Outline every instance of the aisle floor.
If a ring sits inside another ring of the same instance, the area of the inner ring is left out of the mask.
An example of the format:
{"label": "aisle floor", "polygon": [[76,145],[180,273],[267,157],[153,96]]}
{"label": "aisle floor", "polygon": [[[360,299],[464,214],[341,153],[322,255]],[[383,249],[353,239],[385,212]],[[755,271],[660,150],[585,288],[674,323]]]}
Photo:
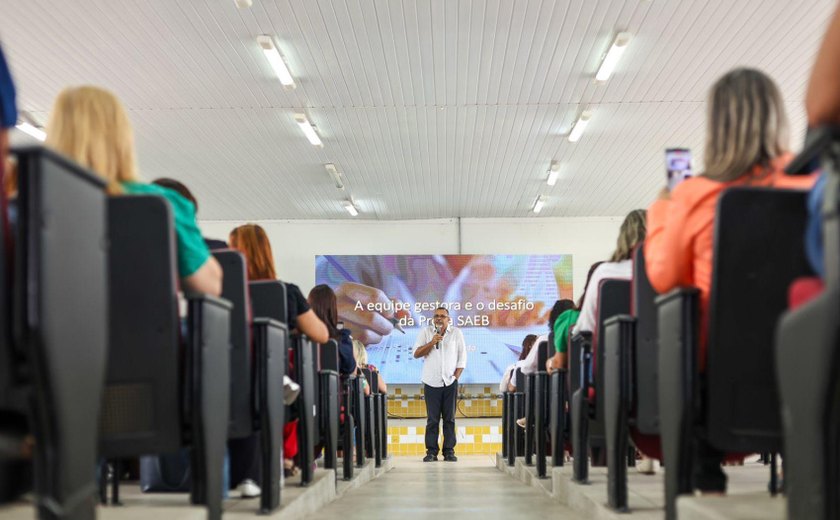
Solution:
{"label": "aisle floor", "polygon": [[494,459],[488,456],[464,456],[456,463],[442,462],[424,463],[417,457],[395,457],[393,469],[378,479],[348,493],[342,498],[326,506],[308,519],[343,519],[400,518],[419,519],[432,518],[438,520],[456,515],[458,519],[527,518],[551,517],[569,519],[583,518],[534,488],[527,486],[496,469]]}

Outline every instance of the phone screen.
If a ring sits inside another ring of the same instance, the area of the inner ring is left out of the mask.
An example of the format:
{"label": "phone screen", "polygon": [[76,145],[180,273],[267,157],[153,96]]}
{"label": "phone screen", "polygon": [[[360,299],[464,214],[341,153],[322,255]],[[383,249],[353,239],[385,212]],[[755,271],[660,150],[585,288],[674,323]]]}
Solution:
{"label": "phone screen", "polygon": [[670,192],[682,181],[692,176],[691,153],[690,149],[680,148],[671,148],[666,150],[666,165],[668,188]]}

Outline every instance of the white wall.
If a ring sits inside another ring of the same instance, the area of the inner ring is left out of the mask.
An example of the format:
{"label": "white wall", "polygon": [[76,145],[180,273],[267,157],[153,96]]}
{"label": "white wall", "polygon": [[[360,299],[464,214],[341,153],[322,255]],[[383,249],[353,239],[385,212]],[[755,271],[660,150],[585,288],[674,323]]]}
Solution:
{"label": "white wall", "polygon": [[[589,266],[596,261],[606,259],[614,248],[619,226],[624,217],[600,217],[594,218],[461,219],[394,221],[347,220],[325,221],[311,221],[299,220],[257,222],[266,229],[273,246],[278,276],[282,279],[298,284],[305,295],[315,285],[314,258],[320,254],[364,255],[375,254],[573,254],[575,297],[582,291]],[[242,222],[220,221],[203,221],[199,224],[207,237],[226,239],[230,231]]]}

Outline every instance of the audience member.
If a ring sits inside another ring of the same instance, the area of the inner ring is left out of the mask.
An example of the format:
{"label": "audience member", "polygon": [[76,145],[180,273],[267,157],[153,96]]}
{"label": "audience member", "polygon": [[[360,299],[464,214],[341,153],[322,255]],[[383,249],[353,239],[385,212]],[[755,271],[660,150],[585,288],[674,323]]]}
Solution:
{"label": "audience member", "polygon": [[[787,177],[782,170],[789,160],[786,116],[781,96],[774,82],[759,70],[739,68],[724,75],[711,88],[708,103],[704,173],[681,183],[671,192],[664,189],[648,210],[648,235],[645,244],[646,271],[656,292],[663,293],[680,286],[696,286],[700,292],[700,367],[704,371],[707,313],[711,286],[715,212],[718,198],[725,189],[735,186],[809,187],[813,182],[813,177]],[[696,443],[694,485],[700,491],[720,493],[726,491],[726,477],[720,466],[724,455],[704,441]]]}
{"label": "audience member", "polygon": [[[272,250],[268,237],[263,228],[256,224],[245,224],[234,229],[230,234],[229,241],[232,248],[241,252],[246,258],[248,265],[248,276],[250,280],[277,280]],[[310,307],[297,285],[286,282],[288,322],[289,331],[305,334],[308,338],[317,343],[324,343],[330,339],[327,327]]]}
{"label": "audience member", "polygon": [[553,338],[555,350],[555,355],[546,361],[546,368],[549,374],[555,370],[559,369],[563,369],[567,367],[567,352],[571,329],[575,325],[580,314],[580,309],[585,298],[586,294],[586,289],[596,269],[602,262],[596,262],[589,269],[583,291],[575,307],[566,310],[559,315],[554,322],[553,333]]}
{"label": "audience member", "polygon": [[193,206],[179,194],[172,190],[140,181],[136,169],[133,131],[126,112],[119,100],[110,92],[95,86],[70,87],[61,92],[55,102],[47,130],[46,144],[107,180],[109,193],[113,195],[156,195],[164,197],[172,208],[176,231],[178,272],[184,289],[216,296],[221,295],[222,281],[222,270],[218,263],[210,254],[197,225]]}
{"label": "audience member", "polygon": [[592,274],[585,289],[585,296],[580,307],[580,313],[572,332],[592,332],[596,324],[596,313],[600,282],[607,279],[631,280],[632,276],[632,253],[635,247],[645,240],[646,230],[646,216],[644,210],[638,209],[630,212],[625,218],[620,228],[616,248],[609,261],[601,263]]}
{"label": "audience member", "polygon": [[327,326],[329,337],[338,343],[339,357],[339,373],[345,375],[354,373],[356,369],[351,331],[340,326],[338,321],[337,300],[335,293],[328,285],[322,284],[313,288],[308,295],[307,301],[316,315]]}
{"label": "audience member", "polygon": [[[376,366],[369,364],[365,345],[360,340],[353,340],[353,352],[359,369],[367,369],[378,374],[378,389],[379,393],[387,394],[387,385],[383,376]],[[365,393],[369,393],[368,389]]]}

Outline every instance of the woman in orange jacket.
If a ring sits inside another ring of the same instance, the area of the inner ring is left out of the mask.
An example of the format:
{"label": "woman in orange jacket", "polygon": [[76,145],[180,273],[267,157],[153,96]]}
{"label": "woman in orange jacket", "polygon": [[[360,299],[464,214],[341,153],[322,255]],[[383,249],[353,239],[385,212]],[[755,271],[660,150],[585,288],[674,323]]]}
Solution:
{"label": "woman in orange jacket", "polygon": [[[680,183],[671,193],[665,189],[647,211],[647,237],[645,243],[646,271],[653,286],[660,294],[681,286],[696,286],[700,291],[701,334],[699,366],[704,370],[706,324],[712,273],[714,218],[717,201],[724,189],[735,186],[771,186],[783,188],[810,188],[814,177],[786,177],[782,171],[789,159],[787,121],[781,96],[773,80],[758,70],[741,68],[731,71],[718,80],[711,89],[708,101],[705,156],[705,173]],[[725,492],[726,478],[720,467],[722,454],[702,442],[698,448],[693,485],[702,491]]]}

